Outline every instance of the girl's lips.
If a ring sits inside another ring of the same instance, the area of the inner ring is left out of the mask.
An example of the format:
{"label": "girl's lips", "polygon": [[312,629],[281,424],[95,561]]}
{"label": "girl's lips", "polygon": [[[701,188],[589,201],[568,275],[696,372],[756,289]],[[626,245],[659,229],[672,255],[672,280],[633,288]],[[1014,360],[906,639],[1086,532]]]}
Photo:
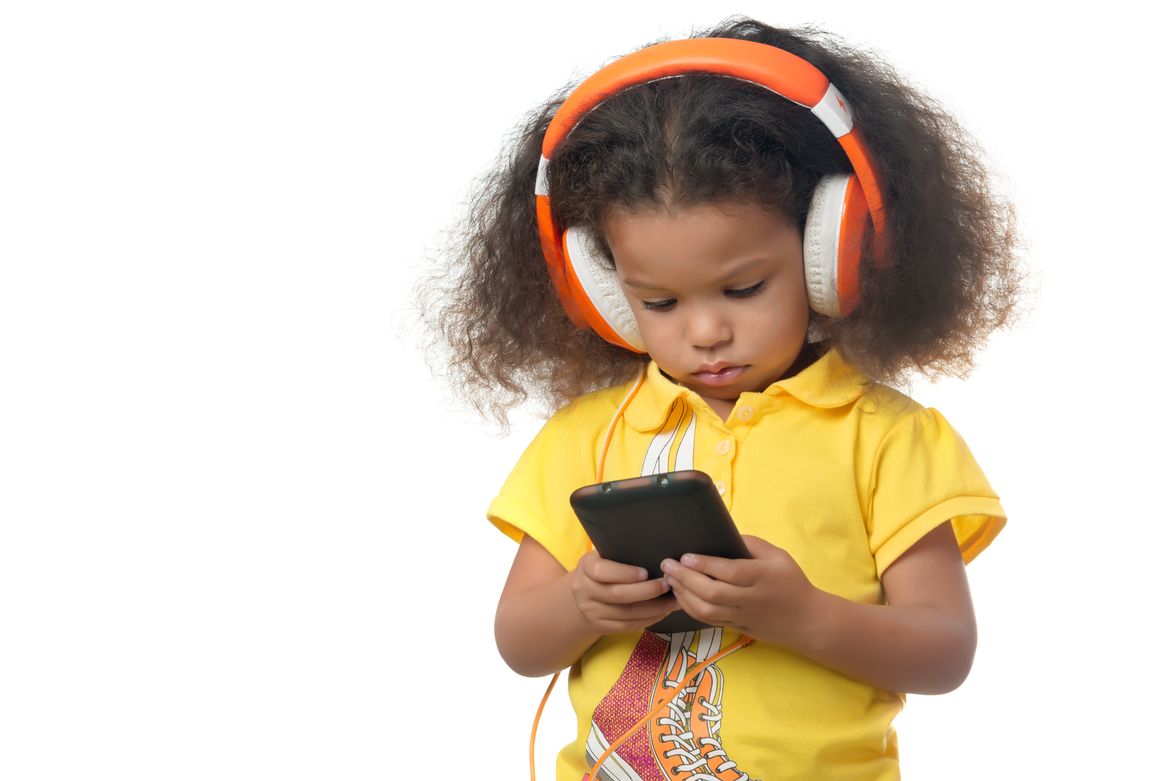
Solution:
{"label": "girl's lips", "polygon": [[747,366],[729,366],[713,372],[709,371],[694,372],[693,375],[697,381],[705,385],[712,386],[722,386],[731,384],[737,381],[747,369]]}

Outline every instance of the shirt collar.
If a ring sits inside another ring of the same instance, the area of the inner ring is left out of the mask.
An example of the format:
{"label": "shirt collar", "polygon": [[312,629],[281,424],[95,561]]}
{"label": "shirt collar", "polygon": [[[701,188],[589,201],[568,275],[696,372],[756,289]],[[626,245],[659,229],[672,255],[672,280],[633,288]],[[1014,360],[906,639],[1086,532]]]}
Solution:
{"label": "shirt collar", "polygon": [[[787,394],[810,406],[820,408],[834,408],[851,403],[864,393],[870,381],[863,372],[843,357],[837,348],[833,347],[817,360],[796,375],[773,383],[759,394],[769,397],[778,397]],[[650,360],[646,368],[646,380],[633,399],[625,413],[626,420],[637,429],[643,431],[654,430],[662,425],[676,399],[682,395],[694,407],[701,400],[696,393],[674,382],[663,374],[655,362]]]}

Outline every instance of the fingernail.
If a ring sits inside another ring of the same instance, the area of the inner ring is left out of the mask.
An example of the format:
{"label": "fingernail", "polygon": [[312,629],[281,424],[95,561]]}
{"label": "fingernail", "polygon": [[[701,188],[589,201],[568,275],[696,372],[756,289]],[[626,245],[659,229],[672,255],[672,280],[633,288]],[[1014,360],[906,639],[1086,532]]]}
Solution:
{"label": "fingernail", "polygon": [[648,576],[648,571],[639,567],[638,571],[637,576],[639,580],[645,580]]}
{"label": "fingernail", "polygon": [[665,559],[661,564],[661,568],[665,573],[669,573],[674,571],[677,565],[674,561],[670,559]]}
{"label": "fingernail", "polygon": [[697,564],[697,557],[691,554],[684,554],[681,559],[681,563],[685,566],[692,567]]}

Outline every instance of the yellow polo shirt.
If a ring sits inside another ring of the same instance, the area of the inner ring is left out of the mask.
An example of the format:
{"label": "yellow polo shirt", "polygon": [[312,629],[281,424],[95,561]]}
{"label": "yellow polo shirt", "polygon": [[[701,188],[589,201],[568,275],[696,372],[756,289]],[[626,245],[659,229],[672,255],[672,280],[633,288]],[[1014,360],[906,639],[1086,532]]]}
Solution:
{"label": "yellow polo shirt", "polygon": [[[891,563],[937,525],[949,521],[968,563],[1003,529],[1006,518],[998,498],[964,442],[940,413],[866,377],[832,348],[806,369],[759,392],[741,394],[726,423],[695,393],[669,380],[651,361],[645,382],[619,420],[603,467],[608,480],[681,469],[698,469],[711,475],[741,533],[756,535],[789,552],[816,587],[861,603],[882,604],[881,574]],[[578,736],[558,755],[557,781],[580,781],[603,750],[657,700],[672,698],[668,711],[607,758],[606,774],[622,781],[696,778],[790,780],[898,779],[896,735],[889,725],[906,698],[849,678],[785,648],[758,641],[719,660],[682,691],[674,686],[684,671],[737,639],[732,629],[670,634],[632,633],[605,635],[570,670],[569,694],[578,718]],[[606,431],[630,385],[584,395],[554,415],[532,441],[488,509],[488,519],[516,542],[526,534],[538,541],[569,571],[591,546],[567,499],[573,489],[596,482],[597,461]]]}

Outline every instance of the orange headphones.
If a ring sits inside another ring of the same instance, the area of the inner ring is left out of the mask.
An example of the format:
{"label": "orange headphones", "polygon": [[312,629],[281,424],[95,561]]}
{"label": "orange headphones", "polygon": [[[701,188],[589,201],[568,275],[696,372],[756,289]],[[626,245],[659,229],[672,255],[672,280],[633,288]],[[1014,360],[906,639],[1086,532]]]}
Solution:
{"label": "orange headphones", "polygon": [[575,325],[591,328],[608,342],[638,353],[646,350],[614,270],[581,229],[570,225],[563,233],[556,228],[548,195],[546,167],[553,153],[586,113],[617,92],[634,84],[696,72],[716,73],[754,83],[807,108],[834,134],[850,161],[855,173],[824,176],[816,186],[805,226],[803,250],[808,297],[814,312],[833,317],[848,315],[859,301],[862,240],[867,221],[873,226],[879,268],[885,265],[880,250],[884,246],[885,224],[881,193],[869,154],[853,126],[852,114],[842,95],[816,67],[789,52],[757,42],[720,38],[700,38],[671,41],[649,46],[609,64],[580,84],[560,107],[545,134],[535,188],[537,217],[542,248],[554,286],[565,310]]}

